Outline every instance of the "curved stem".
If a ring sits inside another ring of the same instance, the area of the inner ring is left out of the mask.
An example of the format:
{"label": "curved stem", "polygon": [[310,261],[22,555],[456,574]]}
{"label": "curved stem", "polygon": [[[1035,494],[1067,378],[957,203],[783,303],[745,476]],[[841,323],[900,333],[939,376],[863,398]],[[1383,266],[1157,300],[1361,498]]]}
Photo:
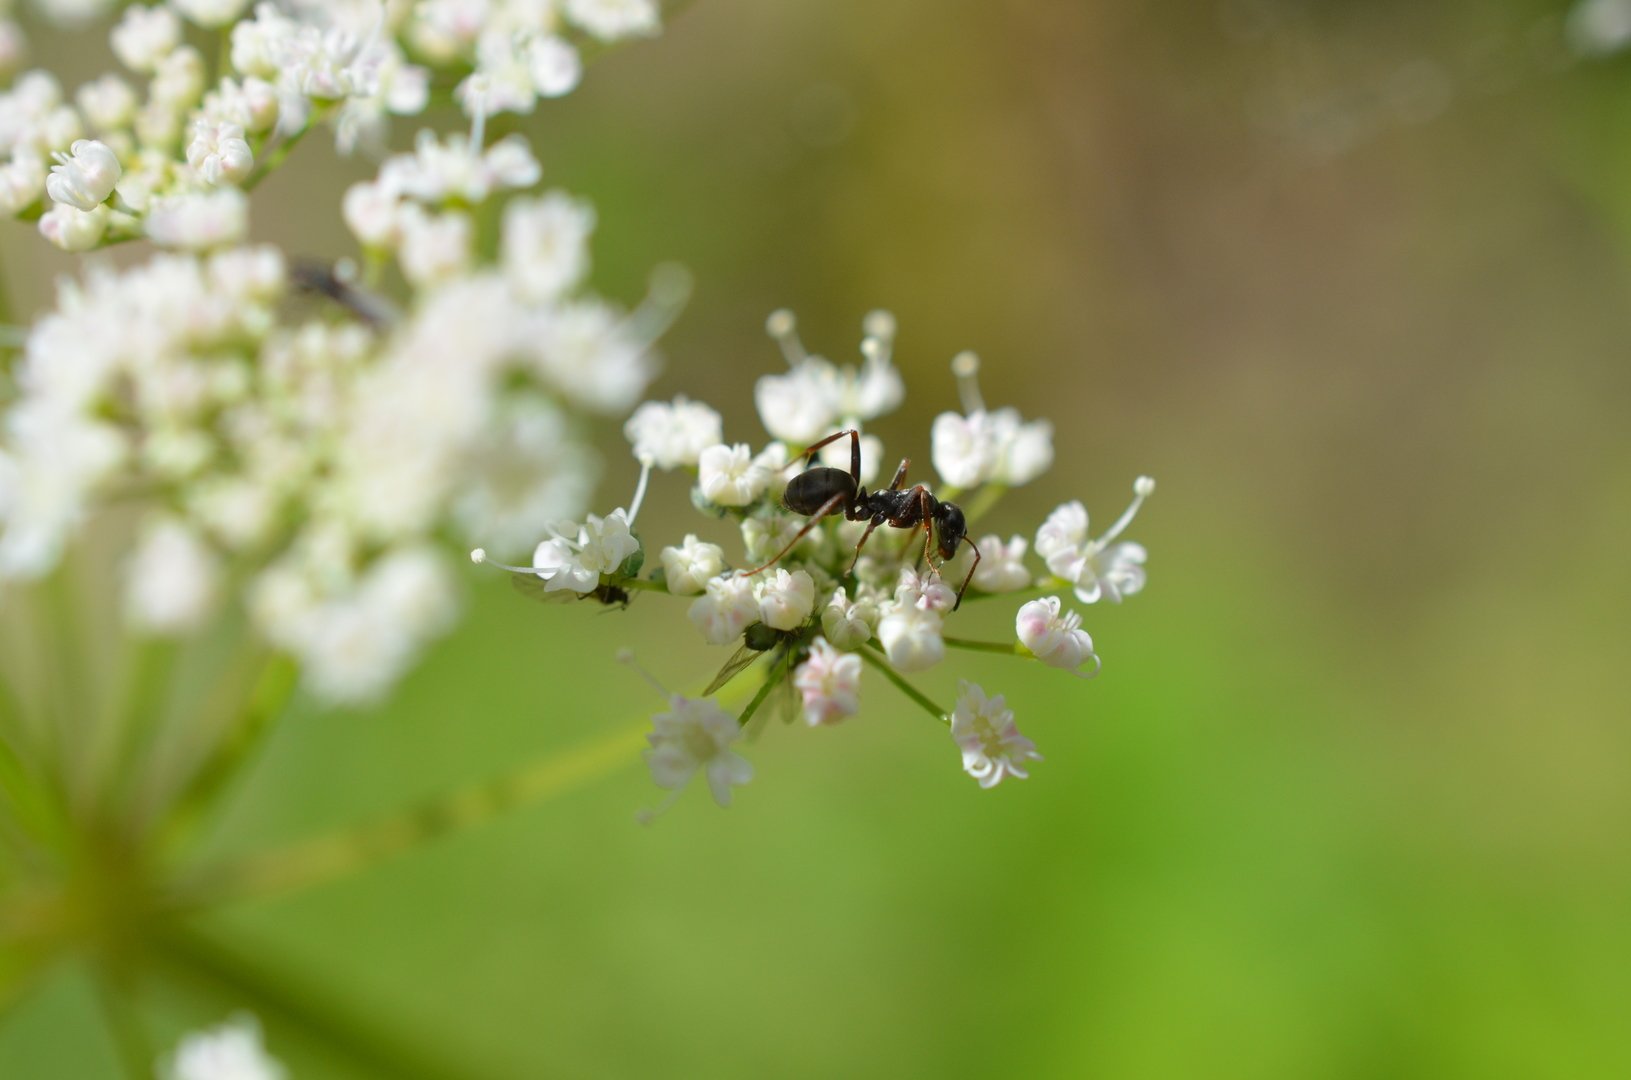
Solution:
{"label": "curved stem", "polygon": [[942,639],[947,646],[966,650],[1008,655],[1015,655],[1026,656],[1030,655],[1028,651],[1021,652],[1023,647],[1017,643],[1012,644],[1006,643],[976,641],[969,639],[955,638],[947,636]]}
{"label": "curved stem", "polygon": [[510,812],[583,785],[637,759],[633,752],[645,743],[646,723],[600,740],[423,801],[396,814],[207,870],[177,888],[176,906],[193,908],[264,896],[308,887],[365,870],[376,864],[424,846],[444,836],[478,826]]}
{"label": "curved stem", "polygon": [[868,641],[867,647],[857,651],[863,661],[879,671],[904,694],[943,724],[949,725],[948,714],[903,678],[889,663],[876,643]]}

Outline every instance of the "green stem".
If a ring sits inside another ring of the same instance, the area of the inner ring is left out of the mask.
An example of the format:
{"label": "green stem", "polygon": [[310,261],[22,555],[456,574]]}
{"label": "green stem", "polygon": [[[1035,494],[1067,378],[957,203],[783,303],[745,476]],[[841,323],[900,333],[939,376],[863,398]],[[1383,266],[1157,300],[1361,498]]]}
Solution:
{"label": "green stem", "polygon": [[1008,655],[1029,656],[1028,650],[1022,652],[1023,646],[1017,642],[1013,644],[993,642],[987,642],[951,637],[943,637],[944,643],[948,646],[966,650]]}
{"label": "green stem", "polygon": [[186,780],[174,800],[163,828],[169,843],[184,843],[195,834],[207,810],[216,803],[225,789],[244,769],[264,741],[274,722],[284,711],[297,686],[298,670],[293,660],[280,655],[272,655],[262,670],[241,718],[226,731],[211,753]]}
{"label": "green stem", "polygon": [[764,681],[739,718],[739,725],[745,728],[756,712],[786,673],[786,669],[795,651],[790,646],[768,673]]}
{"label": "green stem", "polygon": [[157,932],[161,959],[174,974],[248,1006],[269,1025],[284,1026],[318,1038],[368,1074],[413,1080],[452,1080],[481,1074],[461,1053],[457,1068],[440,1058],[453,1054],[402,1040],[400,1032],[414,1029],[406,1023],[382,1024],[358,1015],[354,1006],[338,998],[330,983],[311,979],[301,980],[285,970],[194,930],[174,926]]}
{"label": "green stem", "polygon": [[374,865],[425,846],[449,834],[484,824],[502,815],[576,788],[633,761],[633,751],[644,743],[646,723],[487,780],[453,790],[386,817],[204,871],[177,889],[178,904],[189,908],[236,901],[305,888],[366,870]]}
{"label": "green stem", "polygon": [[880,647],[869,641],[867,647],[857,651],[863,660],[881,673],[904,694],[943,724],[949,725],[949,717],[947,712],[939,707],[896,672],[883,655]]}
{"label": "green stem", "polygon": [[615,584],[619,587],[631,590],[654,592],[671,595],[664,584],[657,582],[639,578],[618,579]]}
{"label": "green stem", "polygon": [[288,156],[310,131],[317,127],[326,114],[327,106],[319,104],[314,105],[305,125],[300,129],[287,136],[259,161],[241,186],[243,191],[250,192],[269,175],[277,170]]}
{"label": "green stem", "polygon": [[100,969],[97,974],[98,997],[124,1071],[133,1080],[147,1080],[154,1075],[156,1057],[154,1049],[131,999],[129,981],[117,979],[109,972]]}

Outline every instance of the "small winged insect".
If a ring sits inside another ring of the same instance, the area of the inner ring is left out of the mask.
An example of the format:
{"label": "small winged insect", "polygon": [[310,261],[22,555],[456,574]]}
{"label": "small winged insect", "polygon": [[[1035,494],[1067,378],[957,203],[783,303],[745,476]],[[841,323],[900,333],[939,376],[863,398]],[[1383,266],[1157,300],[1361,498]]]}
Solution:
{"label": "small winged insect", "polygon": [[632,598],[628,591],[615,585],[603,584],[584,594],[568,590],[547,591],[547,582],[535,575],[511,575],[510,580],[515,590],[523,595],[544,603],[564,603],[569,601],[594,599],[607,607],[627,608]]}
{"label": "small winged insect", "polygon": [[[952,502],[939,500],[922,483],[903,490],[910,459],[903,459],[888,489],[869,492],[860,482],[861,464],[859,432],[845,429],[816,443],[804,451],[806,469],[788,481],[783,500],[788,509],[811,518],[786,547],[762,566],[742,572],[752,576],[775,565],[827,515],[842,513],[847,520],[869,522],[856,546],[851,572],[872,532],[880,526],[924,530],[923,556],[935,570],[934,553],[944,562],[955,555],[959,544],[966,543],[974,549],[974,562],[958,591],[953,610],[957,609],[982,555],[969,537],[963,510]],[[850,440],[850,470],[813,465],[815,452],[847,435]]]}
{"label": "small winged insect", "polygon": [[382,329],[396,322],[401,315],[394,305],[384,297],[355,285],[353,264],[343,261],[336,265],[313,259],[296,259],[290,267],[290,278],[300,289],[323,296],[349,310],[361,320],[376,329]]}

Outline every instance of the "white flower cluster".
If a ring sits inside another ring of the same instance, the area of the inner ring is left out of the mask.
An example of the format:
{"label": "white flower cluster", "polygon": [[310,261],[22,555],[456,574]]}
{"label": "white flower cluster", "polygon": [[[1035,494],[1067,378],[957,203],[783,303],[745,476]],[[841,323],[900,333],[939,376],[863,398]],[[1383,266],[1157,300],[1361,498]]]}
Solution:
{"label": "white flower cluster", "polygon": [[[420,116],[432,103],[432,73],[455,84],[454,96],[475,122],[475,144],[492,112],[530,112],[539,98],[568,94],[581,80],[580,41],[608,42],[658,32],[657,0],[424,0],[411,4],[366,0],[261,2],[246,16],[247,0],[171,0],[127,7],[109,34],[111,49],[128,74],[108,73],[80,87],[70,103],[54,76],[39,70],[24,73],[0,98],[0,215],[38,220],[41,235],[64,250],[79,251],[144,236],[164,247],[206,251],[239,242],[247,233],[248,207],[243,193],[319,120],[332,120],[340,150],[383,145],[388,116]],[[451,274],[447,261],[469,240],[453,222],[418,222],[404,238],[412,267],[425,274]],[[0,4],[0,87],[21,65],[26,43],[5,2]],[[230,67],[212,72],[204,55],[184,40],[186,22],[228,35]],[[481,185],[514,181],[473,169],[454,180]],[[501,151],[492,168],[514,164]]]}
{"label": "white flower cluster", "polygon": [[[771,441],[760,448],[726,439],[721,416],[707,405],[683,397],[640,405],[624,428],[646,480],[652,469],[693,473],[692,501],[707,518],[735,522],[745,551],[735,566],[722,545],[691,535],[658,550],[657,567],[642,578],[635,569],[648,563],[624,513],[555,531],[537,549],[532,566],[505,568],[541,579],[545,590],[597,591],[608,602],[636,588],[689,598],[688,617],[707,643],[738,647],[713,689],[765,655],[771,657],[768,683],[789,682],[809,726],[831,726],[858,712],[862,666],[874,666],[949,725],[968,773],[987,788],[1010,776],[1023,779],[1036,747],[1018,731],[1003,699],[963,681],[954,709],[944,712],[904,681],[904,676],[941,667],[956,648],[1008,653],[1090,677],[1101,664],[1079,614],[1051,594],[1022,602],[1008,643],[973,641],[947,631],[963,600],[1070,588],[1080,602],[1119,601],[1144,587],[1144,548],[1118,539],[1154,485],[1140,477],[1132,504],[1104,535],[1092,539],[1081,503],[1065,503],[1048,516],[1033,538],[968,537],[966,529],[1007,488],[1034,480],[1052,463],[1052,428],[1046,421],[1024,422],[1013,409],[987,410],[979,397],[974,356],[963,353],[952,362],[966,412],[938,416],[931,434],[935,467],[969,512],[910,483],[904,462],[887,490],[868,493],[883,452],[879,440],[858,430],[901,404],[904,384],[892,361],[894,318],[880,311],[866,317],[859,365],[845,368],[806,352],[789,312],[772,314],[767,328],[786,356],[788,372],[759,379],[754,399]],[[671,789],[704,770],[720,803],[749,773],[726,748],[763,699],[763,693],[740,718],[729,717],[712,700],[673,698],[673,710],[660,717],[648,757],[656,782]],[[805,445],[822,470],[789,482],[807,464]],[[598,538],[610,522],[618,543],[608,551]],[[1046,573],[1035,574],[1025,560],[1033,549]]]}
{"label": "white flower cluster", "polygon": [[[505,206],[498,253],[484,262],[468,242],[470,208],[536,181],[540,168],[525,143],[514,137],[487,148],[426,134],[415,153],[386,161],[371,189],[388,193],[399,230],[388,245],[415,291],[407,314],[376,327],[379,298],[336,279],[328,286],[353,304],[325,305],[319,315],[290,319],[290,272],[273,248],[228,248],[210,255],[168,254],[122,274],[102,268],[63,286],[58,309],[34,326],[14,374],[20,394],[0,418],[0,579],[38,577],[56,564],[66,543],[109,502],[133,492],[151,506],[129,563],[127,605],[135,624],[155,634],[195,631],[213,614],[230,581],[246,581],[250,617],[265,638],[301,661],[307,686],[329,701],[364,701],[385,691],[453,616],[453,579],[435,541],[449,526],[504,550],[520,550],[584,504],[596,465],[580,431],[585,417],[626,414],[655,370],[648,348],[676,297],[659,297],[631,317],[580,291],[593,215],[566,195],[514,196]],[[617,568],[637,545],[614,517],[560,534],[538,548],[570,588]],[[461,244],[443,244],[441,231],[462,235]]]}

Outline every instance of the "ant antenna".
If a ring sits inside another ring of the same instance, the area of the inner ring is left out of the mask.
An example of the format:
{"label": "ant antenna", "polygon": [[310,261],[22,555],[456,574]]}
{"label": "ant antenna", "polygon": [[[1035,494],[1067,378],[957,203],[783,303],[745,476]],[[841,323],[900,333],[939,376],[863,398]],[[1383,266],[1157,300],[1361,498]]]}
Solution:
{"label": "ant antenna", "polygon": [[809,358],[808,354],[796,332],[796,318],[791,310],[783,308],[771,313],[766,322],[766,331],[782,350],[785,359],[790,367],[796,367]]}
{"label": "ant antenna", "polygon": [[986,411],[977,378],[980,362],[978,357],[973,351],[965,351],[956,355],[951,362],[951,369],[957,381],[960,399],[966,414],[970,415]]}

